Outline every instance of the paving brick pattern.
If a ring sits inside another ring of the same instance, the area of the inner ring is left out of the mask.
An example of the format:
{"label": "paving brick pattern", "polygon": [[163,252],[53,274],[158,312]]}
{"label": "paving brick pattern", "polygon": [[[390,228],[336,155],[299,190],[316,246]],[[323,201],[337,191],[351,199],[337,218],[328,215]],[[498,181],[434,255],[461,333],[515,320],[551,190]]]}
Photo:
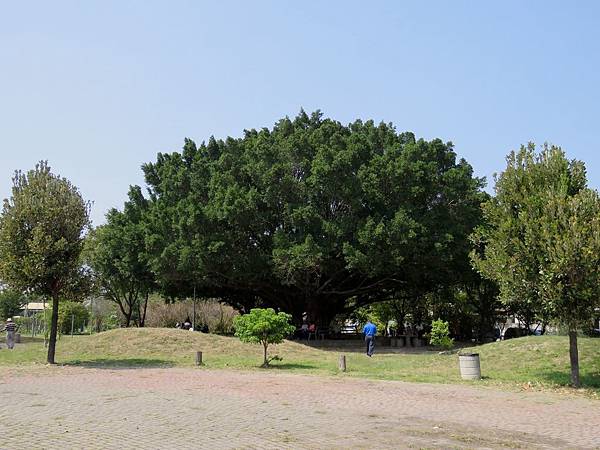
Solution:
{"label": "paving brick pattern", "polygon": [[247,372],[198,369],[110,369],[60,367],[37,370],[33,372],[0,370],[0,396],[3,406],[0,412],[0,448],[16,449],[191,448],[229,449],[468,448],[600,448],[600,401],[554,394],[529,392],[511,393],[460,385],[437,385],[355,379],[347,377],[326,377],[291,375],[276,370]]}

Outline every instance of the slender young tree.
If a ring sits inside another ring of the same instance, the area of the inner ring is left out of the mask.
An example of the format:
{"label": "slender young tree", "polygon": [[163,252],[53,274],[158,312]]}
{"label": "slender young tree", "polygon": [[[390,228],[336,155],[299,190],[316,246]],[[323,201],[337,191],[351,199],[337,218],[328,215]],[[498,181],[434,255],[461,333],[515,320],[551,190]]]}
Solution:
{"label": "slender young tree", "polygon": [[295,327],[289,323],[291,319],[291,315],[283,312],[276,313],[271,307],[264,309],[252,309],[249,313],[235,317],[234,324],[236,330],[235,335],[239,337],[242,342],[259,343],[263,345],[263,363],[261,367],[268,367],[271,360],[280,359],[277,355],[269,359],[267,351],[269,344],[276,344],[280,343],[295,330]]}
{"label": "slender young tree", "polygon": [[59,299],[79,290],[83,284],[81,279],[85,276],[80,263],[80,256],[84,239],[84,234],[89,225],[89,203],[84,200],[77,188],[67,180],[52,173],[49,165],[43,161],[26,174],[17,171],[13,179],[12,197],[4,201],[3,210],[0,219],[0,279],[14,289],[31,292],[52,300],[52,315],[47,360],[50,364],[55,364],[55,350],[57,331]]}
{"label": "slender young tree", "polygon": [[90,235],[86,245],[86,260],[91,267],[96,286],[105,297],[116,303],[123,317],[124,325],[128,328],[132,322],[141,327],[145,325],[146,310],[149,296],[154,287],[154,277],[147,260],[144,244],[144,230],[141,222],[146,206],[146,201],[141,195],[139,188],[132,188],[130,195],[131,200],[126,202],[123,212],[112,208],[106,215],[107,223],[95,229]]}
{"label": "slender young tree", "polygon": [[580,387],[577,340],[577,332],[581,325],[590,321],[595,307],[599,305],[600,291],[600,200],[597,192],[586,187],[585,166],[579,161],[568,161],[560,148],[546,145],[538,155],[531,144],[509,155],[507,169],[497,178],[496,195],[482,206],[487,224],[479,228],[473,236],[475,243],[485,251],[471,253],[474,266],[484,276],[497,282],[500,289],[500,298],[509,308],[527,308],[538,313],[542,318],[566,325],[569,332],[572,386]]}

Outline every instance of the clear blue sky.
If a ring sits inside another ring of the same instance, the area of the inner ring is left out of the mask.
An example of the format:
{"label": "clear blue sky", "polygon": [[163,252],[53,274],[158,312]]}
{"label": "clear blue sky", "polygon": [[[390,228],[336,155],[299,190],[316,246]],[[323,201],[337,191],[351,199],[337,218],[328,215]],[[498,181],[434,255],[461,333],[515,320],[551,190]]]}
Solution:
{"label": "clear blue sky", "polygon": [[9,196],[13,170],[32,168],[39,159],[48,159],[54,171],[70,179],[94,205],[92,216],[95,224],[102,223],[107,208],[122,206],[129,184],[142,184],[141,163],[155,160],[156,153],[179,150],[186,136],[199,142],[210,137],[239,136],[244,128],[271,126],[278,118],[317,109],[345,124],[357,118],[392,121],[400,131],[409,130],[426,139],[437,137],[455,142],[457,152],[474,166],[477,175],[489,177],[502,169],[507,152],[530,140],[560,144],[570,157],[586,161],[591,187],[600,187],[600,157],[597,152],[600,135],[600,2],[503,1],[499,2],[461,1],[305,1],[218,1],[104,1],[2,2],[0,9],[0,197]]}

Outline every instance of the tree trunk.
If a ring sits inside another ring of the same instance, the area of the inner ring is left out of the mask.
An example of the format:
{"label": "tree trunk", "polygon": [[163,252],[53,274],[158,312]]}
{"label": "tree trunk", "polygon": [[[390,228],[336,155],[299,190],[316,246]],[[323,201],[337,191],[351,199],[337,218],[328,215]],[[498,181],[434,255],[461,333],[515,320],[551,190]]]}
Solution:
{"label": "tree trunk", "polygon": [[140,327],[144,327],[145,325],[145,321],[147,309],[147,307],[149,295],[150,294],[146,293],[144,301],[143,311],[140,316]]}
{"label": "tree trunk", "polygon": [[[128,327],[131,320],[132,312],[131,304],[127,301],[127,297],[125,295],[124,301],[121,301],[118,297],[114,297],[113,301],[118,305],[123,317],[125,321],[125,326]],[[125,306],[127,306],[127,311],[125,307]]]}
{"label": "tree trunk", "polygon": [[264,354],[264,359],[262,367],[268,367],[269,363],[268,364],[267,354],[267,350],[268,344],[267,342],[263,342]]}
{"label": "tree trunk", "polygon": [[58,311],[59,301],[58,296],[54,295],[52,298],[52,308],[51,325],[49,341],[47,359],[48,364],[55,364],[55,349],[57,336],[58,320]]}
{"label": "tree trunk", "polygon": [[397,327],[396,334],[399,335],[404,335],[405,333],[405,325],[404,327],[405,315],[403,314],[398,314],[395,319],[397,323]]}
{"label": "tree trunk", "polygon": [[570,354],[571,376],[571,382],[573,386],[577,388],[581,387],[579,372],[578,350],[577,343],[577,331],[572,329],[569,332],[569,346]]}
{"label": "tree trunk", "polygon": [[343,309],[343,305],[336,305],[335,299],[321,296],[322,297],[314,297],[306,301],[304,311],[308,313],[308,319],[309,323],[313,323],[320,327],[328,328],[338,312]]}

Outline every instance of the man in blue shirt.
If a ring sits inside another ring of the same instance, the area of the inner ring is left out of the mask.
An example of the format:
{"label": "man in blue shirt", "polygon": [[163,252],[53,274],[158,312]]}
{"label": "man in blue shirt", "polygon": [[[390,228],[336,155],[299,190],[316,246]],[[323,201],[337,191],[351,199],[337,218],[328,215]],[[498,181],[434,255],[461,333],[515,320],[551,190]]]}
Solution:
{"label": "man in blue shirt", "polygon": [[375,336],[377,332],[376,327],[369,319],[363,329],[363,332],[365,336],[366,347],[367,351],[367,356],[371,357],[374,351],[375,341]]}

